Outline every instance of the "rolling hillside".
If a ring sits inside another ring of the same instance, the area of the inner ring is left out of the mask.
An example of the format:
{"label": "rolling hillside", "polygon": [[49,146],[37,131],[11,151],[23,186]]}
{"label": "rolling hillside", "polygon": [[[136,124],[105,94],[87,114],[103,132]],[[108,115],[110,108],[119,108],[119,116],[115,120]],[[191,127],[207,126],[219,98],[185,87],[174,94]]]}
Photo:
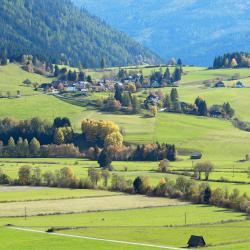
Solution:
{"label": "rolling hillside", "polygon": [[31,54],[36,55],[39,59],[43,59],[54,63],[58,63],[62,60],[76,66],[82,64],[89,67],[99,67],[103,57],[107,66],[147,63],[155,63],[160,61],[159,58],[126,35],[113,29],[97,18],[90,15],[86,10],[81,10],[73,5],[70,0],[39,0],[35,1],[21,0],[2,0],[0,7],[0,49],[7,49],[8,57],[12,59],[20,59],[22,54]]}
{"label": "rolling hillside", "polygon": [[250,48],[249,44],[250,38],[249,28],[250,19],[248,14],[250,7],[249,1],[239,0],[240,1],[230,0],[227,1],[219,0],[212,1],[208,0],[201,1],[195,0],[150,0],[152,1],[142,0],[133,1],[125,0],[100,0],[96,1],[92,0],[73,0],[79,4],[83,4],[90,12],[99,16],[115,27],[125,32],[166,59],[173,57],[181,57],[185,63],[199,65],[211,65],[214,57],[228,51],[249,51]]}

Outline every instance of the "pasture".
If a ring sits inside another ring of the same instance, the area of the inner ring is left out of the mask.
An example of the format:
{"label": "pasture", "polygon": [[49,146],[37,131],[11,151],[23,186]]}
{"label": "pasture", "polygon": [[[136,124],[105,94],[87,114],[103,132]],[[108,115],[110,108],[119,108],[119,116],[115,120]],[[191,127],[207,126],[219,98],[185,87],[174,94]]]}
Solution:
{"label": "pasture", "polygon": [[[149,176],[152,187],[155,187],[163,177],[170,179],[177,179],[181,174],[186,173],[193,174],[193,166],[197,163],[183,156],[180,161],[172,162],[169,169],[174,172],[174,174],[168,173],[158,173],[158,162],[113,162],[114,173],[124,176],[128,180],[134,181],[135,178],[139,176]],[[98,168],[98,162],[81,159],[0,159],[0,169],[12,178],[18,178],[18,169],[22,166],[28,166],[32,169],[39,167],[42,173],[49,171],[55,172],[55,171],[65,167],[72,167],[76,176],[80,178],[86,178],[88,175],[88,168],[93,167]],[[215,160],[213,162],[215,166],[214,171],[210,174],[209,183],[212,188],[219,188],[226,189],[231,192],[233,189],[237,188],[242,193],[250,193],[249,184],[250,180],[247,171],[249,166],[248,162],[238,162]],[[70,198],[72,193],[72,197],[80,197],[84,196],[84,191],[70,190],[63,191],[59,189],[43,189],[34,191],[34,198],[32,195],[28,198],[30,191],[32,194],[33,190],[26,192],[20,188],[21,195],[15,194],[15,191],[5,192],[0,195],[0,201],[6,199],[14,200],[18,198],[18,200],[22,198],[25,200],[34,199],[37,193],[38,197],[42,197],[48,195],[48,199],[52,198],[58,195],[58,197]],[[109,186],[111,183],[111,178],[109,181]],[[103,184],[100,180],[98,184]],[[195,181],[199,183],[201,181]]]}
{"label": "pasture", "polygon": [[11,95],[16,95],[17,91],[20,90],[22,95],[26,95],[35,94],[35,93],[32,88],[32,86],[25,86],[23,83],[24,80],[28,79],[33,83],[35,82],[40,84],[46,82],[50,82],[51,80],[40,75],[36,74],[29,73],[21,69],[19,65],[17,64],[10,64],[6,66],[0,66],[0,91],[4,96],[9,91]]}
{"label": "pasture", "polygon": [[43,187],[26,187],[16,186],[18,187],[10,186],[0,186],[0,203],[14,202],[25,201],[40,201],[57,200],[68,199],[68,203],[70,203],[70,199],[82,198],[101,197],[120,195],[120,193],[113,193],[105,191],[99,190],[74,189],[51,188]]}
{"label": "pasture", "polygon": [[[16,227],[44,231],[52,227],[65,228],[57,232],[61,233],[80,236],[84,236],[115,240],[167,246],[185,247],[188,240],[191,234],[203,235],[207,242],[208,246],[218,246],[223,243],[227,246],[238,243],[238,238],[243,236],[245,242],[249,241],[249,224],[244,214],[232,212],[228,210],[200,205],[184,205],[180,206],[173,206],[157,208],[151,208],[137,209],[118,211],[113,210],[101,212],[92,212],[76,214],[72,214],[43,216],[33,216],[26,219],[22,218],[0,218],[0,225],[11,224]],[[12,228],[2,228],[0,231],[9,232]],[[35,233],[29,232],[30,235],[36,235]],[[12,232],[18,235],[19,231]],[[148,249],[144,247],[141,249]]]}
{"label": "pasture", "polygon": [[0,203],[0,217],[11,217],[15,216],[19,217],[24,215],[25,207],[27,216],[41,215],[56,214],[79,213],[94,211],[116,210],[127,209],[141,208],[148,207],[155,207],[181,205],[187,204],[174,199],[169,200],[164,198],[156,198],[140,196],[124,195],[112,195],[112,192],[110,195],[102,196],[102,192],[100,192],[100,196],[96,197],[88,197],[78,198],[50,200],[46,200],[17,202],[10,202]]}
{"label": "pasture", "polygon": [[[155,249],[153,247],[115,243],[78,238],[72,238],[49,234],[14,230],[3,226],[7,224],[44,231],[51,227],[65,227],[58,233],[148,244],[179,247],[185,247],[191,234],[204,235],[210,250],[221,249],[249,249],[250,238],[249,233],[250,224],[247,215],[230,210],[200,205],[193,205],[178,201],[165,198],[154,198],[135,195],[130,196],[119,193],[97,190],[21,187],[12,187],[0,186],[0,238],[1,244],[0,249],[15,249],[18,244],[18,249],[78,249],[82,248],[90,250],[95,249],[108,250],[118,249],[125,250]],[[0,99],[0,118],[10,117],[18,119],[25,119],[33,117],[38,117],[52,121],[57,116],[70,117],[75,131],[80,131],[80,124],[83,119],[92,119],[111,120],[118,124],[124,132],[125,142],[138,143],[162,142],[176,144],[179,151],[178,161],[171,163],[170,169],[173,173],[161,173],[157,172],[159,162],[113,162],[114,172],[132,181],[138,176],[149,176],[153,187],[157,185],[162,178],[175,179],[184,173],[192,174],[194,165],[199,161],[190,161],[190,153],[196,151],[200,151],[204,154],[202,160],[210,160],[215,166],[214,171],[210,176],[209,184],[213,189],[218,187],[231,191],[236,187],[240,192],[249,194],[250,190],[248,171],[250,163],[244,160],[246,154],[250,153],[250,133],[242,131],[236,128],[228,121],[224,120],[183,115],[179,114],[160,113],[154,118],[145,118],[143,114],[135,115],[129,115],[106,113],[90,107],[82,107],[65,102],[53,96],[32,91],[32,87],[26,87],[21,83],[26,79],[40,83],[52,80],[22,71],[18,65],[11,64],[5,67],[0,67],[0,92],[6,93],[8,91],[15,94],[19,89],[24,96],[18,99]],[[209,105],[218,104],[229,102],[235,110],[238,118],[250,122],[250,113],[249,104],[250,88],[241,89],[229,88],[218,89],[204,86],[203,81],[207,80],[216,81],[223,78],[228,85],[233,84],[232,76],[238,73],[242,82],[249,86],[250,69],[232,69],[210,70],[198,67],[184,67],[185,73],[178,89],[181,101],[193,103],[197,96],[204,97]],[[42,172],[54,171],[67,166],[73,167],[76,177],[85,178],[89,167],[98,167],[97,162],[80,159],[0,159],[0,168],[7,174],[13,178],[18,178],[18,170],[20,166],[40,167]],[[107,77],[118,72],[117,68],[102,70],[84,70],[94,78]],[[139,67],[146,77],[161,68]],[[85,99],[98,100],[110,93],[97,93]],[[145,98],[150,90],[136,93],[141,99]],[[163,88],[163,93],[169,93],[171,88]],[[28,216],[25,221],[24,214],[24,207]],[[126,70],[136,70],[136,67],[130,67]]]}

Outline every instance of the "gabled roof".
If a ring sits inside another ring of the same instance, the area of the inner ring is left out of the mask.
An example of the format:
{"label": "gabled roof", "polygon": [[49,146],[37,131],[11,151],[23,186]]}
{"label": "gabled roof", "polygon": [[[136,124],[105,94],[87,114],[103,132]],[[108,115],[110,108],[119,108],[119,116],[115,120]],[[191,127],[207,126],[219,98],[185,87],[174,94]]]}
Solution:
{"label": "gabled roof", "polygon": [[188,242],[188,246],[191,247],[207,246],[206,245],[204,238],[202,236],[198,236],[192,235],[189,240]]}

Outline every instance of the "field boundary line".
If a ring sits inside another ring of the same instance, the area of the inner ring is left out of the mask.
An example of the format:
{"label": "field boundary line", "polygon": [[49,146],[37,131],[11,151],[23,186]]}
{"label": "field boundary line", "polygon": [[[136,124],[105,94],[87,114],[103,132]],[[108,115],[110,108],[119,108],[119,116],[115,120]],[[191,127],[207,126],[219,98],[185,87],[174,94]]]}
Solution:
{"label": "field boundary line", "polygon": [[122,244],[127,245],[133,245],[149,247],[161,249],[178,250],[184,250],[184,248],[180,248],[168,246],[164,246],[151,244],[141,243],[132,242],[116,240],[107,239],[92,237],[75,235],[58,233],[48,233],[44,231],[30,229],[17,227],[7,227],[7,228],[15,230],[31,232],[35,233],[39,233],[43,234],[59,236],[73,238],[77,238],[96,241],[101,241],[105,242]]}

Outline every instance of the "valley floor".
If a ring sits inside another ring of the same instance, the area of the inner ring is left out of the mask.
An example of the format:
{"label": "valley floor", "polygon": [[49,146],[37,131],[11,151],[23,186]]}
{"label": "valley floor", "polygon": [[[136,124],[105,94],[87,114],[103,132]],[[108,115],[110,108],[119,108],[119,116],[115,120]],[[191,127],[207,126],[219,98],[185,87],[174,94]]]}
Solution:
{"label": "valley floor", "polygon": [[[78,190],[79,193],[83,193],[83,198],[77,198],[78,194],[71,196],[71,203],[64,199],[49,200],[57,206],[62,202],[60,211],[56,210],[55,215],[47,215],[43,213],[40,206],[33,206],[40,201],[30,201],[34,196],[34,189],[30,188],[24,188],[21,193],[26,192],[26,201],[14,201],[6,202],[4,197],[2,198],[0,193],[0,204],[10,208],[11,214],[2,213],[0,216],[0,233],[1,244],[0,249],[14,249],[14,245],[21,249],[54,249],[99,249],[152,249],[156,248],[163,249],[185,248],[190,235],[203,235],[210,249],[230,249],[236,246],[242,247],[236,249],[248,249],[250,242],[249,230],[250,224],[245,214],[210,206],[187,204],[165,198],[145,198],[142,196],[124,196],[123,194],[100,191],[94,191],[96,196],[90,198],[93,194],[93,190]],[[88,208],[85,212],[76,210],[77,206],[75,203],[80,201],[84,204],[88,204]],[[55,235],[46,233],[47,229],[55,227]],[[101,211],[105,206],[105,199],[110,199],[109,206],[105,207],[107,211]],[[89,207],[92,198],[95,206]],[[119,197],[126,202],[118,202]],[[151,201],[154,207],[148,207]],[[65,192],[70,191],[65,188]],[[88,197],[84,199],[84,194]],[[136,244],[131,246],[131,242]],[[51,213],[48,209],[47,214]],[[51,189],[48,189],[48,195]],[[51,204],[46,201],[45,204]],[[36,190],[39,194],[40,190]],[[8,227],[5,225],[13,225]]]}
{"label": "valley floor", "polygon": [[[171,247],[170,249],[186,247],[190,235],[203,235],[208,245],[208,249],[217,250],[246,250],[250,248],[250,226],[249,215],[211,206],[198,205],[162,198],[155,198],[140,196],[130,196],[119,193],[112,193],[107,191],[27,187],[18,187],[0,186],[0,249],[18,249],[22,250],[37,249],[60,249],[141,250],[155,249],[152,245]],[[24,95],[20,98],[12,99],[0,98],[0,118],[11,117],[18,119],[37,117],[51,120],[58,116],[67,116],[72,120],[74,131],[79,131],[82,120],[88,118],[114,121],[124,130],[125,140],[131,143],[167,142],[176,144],[179,151],[179,160],[172,163],[170,169],[173,173],[166,174],[157,172],[159,162],[113,162],[114,172],[130,180],[134,180],[138,176],[149,176],[153,186],[157,185],[162,178],[166,177],[173,180],[184,174],[189,174],[193,172],[193,166],[197,161],[190,160],[190,153],[196,151],[203,151],[203,159],[209,159],[215,166],[214,171],[210,176],[208,183],[213,189],[219,187],[231,192],[236,188],[242,193],[250,194],[250,181],[248,173],[250,163],[244,160],[246,154],[250,154],[250,133],[235,128],[229,121],[217,119],[189,116],[181,114],[159,113],[156,118],[146,118],[141,115],[124,115],[100,112],[92,107],[82,107],[65,102],[53,96],[35,92],[29,87],[23,86],[22,81],[28,78],[39,83],[45,82],[49,79],[21,71],[17,64],[0,67],[0,90],[4,92],[9,91],[15,93],[19,88]],[[205,87],[202,81],[219,77],[229,78],[236,73],[240,73],[243,81],[250,87],[250,69],[216,70],[207,70],[203,68],[191,67],[185,67],[186,72],[178,90],[184,101],[193,102],[197,96],[203,96],[207,99],[209,104],[221,104],[226,101],[230,102],[235,109],[238,117],[250,122],[250,111],[249,106],[250,88],[238,89],[232,88],[218,89]],[[85,178],[89,167],[98,167],[96,162],[80,159],[0,159],[0,169],[13,178],[17,178],[18,170],[21,166],[40,167],[42,173],[49,170],[54,171],[67,166],[72,166],[76,175]],[[72,238],[52,234],[18,230],[4,226],[10,224],[22,229],[35,230],[44,232],[51,227],[60,228],[57,233],[72,235],[80,237]],[[100,238],[116,241],[122,241],[123,243],[92,240],[81,237]],[[101,98],[109,93],[94,94],[91,98]],[[87,70],[94,77],[98,77],[100,73],[93,70]],[[153,69],[142,68],[144,75],[150,74]],[[123,242],[136,242],[148,245],[131,245]],[[138,96],[144,99],[147,93],[139,92]],[[170,88],[163,88],[164,93],[170,92]],[[233,82],[228,79],[227,83],[229,87]]]}

